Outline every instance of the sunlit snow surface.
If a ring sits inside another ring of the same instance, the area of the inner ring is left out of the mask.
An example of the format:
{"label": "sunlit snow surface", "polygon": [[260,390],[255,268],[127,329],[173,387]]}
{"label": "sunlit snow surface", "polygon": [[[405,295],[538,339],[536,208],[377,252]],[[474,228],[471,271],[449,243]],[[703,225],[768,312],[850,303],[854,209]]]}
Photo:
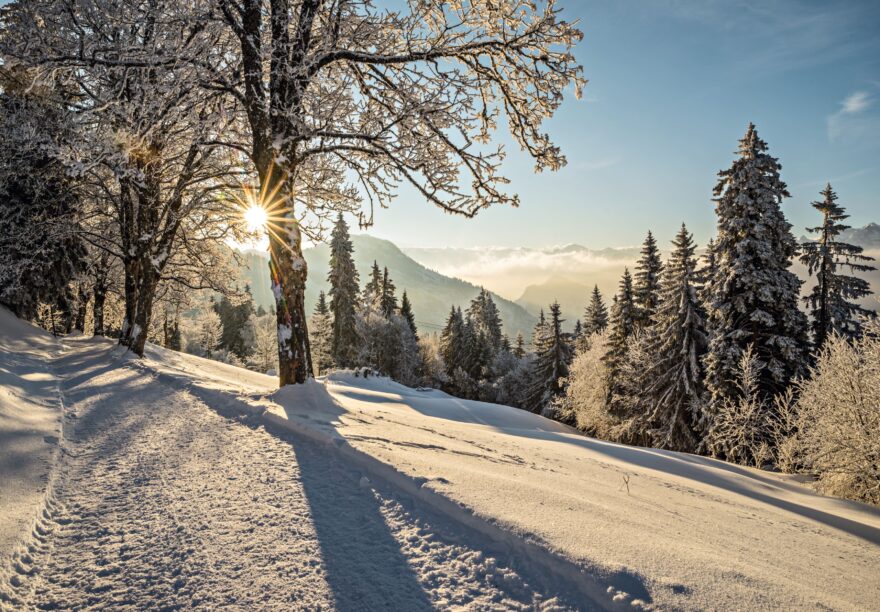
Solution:
{"label": "sunlit snow surface", "polygon": [[[273,607],[297,604],[348,609],[393,606],[404,609],[459,607],[484,608],[593,606],[595,602],[577,600],[578,593],[513,556],[501,556],[479,530],[465,529],[448,512],[435,514],[388,484],[377,483],[334,444],[333,439],[389,465],[418,484],[461,505],[461,511],[553,552],[609,588],[608,599],[626,607],[705,609],[801,608],[873,609],[880,597],[880,511],[860,504],[818,496],[795,479],[684,454],[610,444],[585,437],[561,425],[512,408],[455,399],[439,391],[410,389],[384,379],[339,373],[312,384],[276,391],[274,378],[150,346],[146,362],[130,359],[110,342],[72,338],[62,356],[51,361],[51,343],[44,349],[71,413],[46,521],[26,542],[33,551],[4,592],[30,605],[183,605],[195,601],[205,606]],[[294,433],[263,429],[254,418],[236,416],[259,408],[291,423]],[[0,367],[10,371],[11,354],[2,351]],[[23,383],[2,379],[5,392]]]}

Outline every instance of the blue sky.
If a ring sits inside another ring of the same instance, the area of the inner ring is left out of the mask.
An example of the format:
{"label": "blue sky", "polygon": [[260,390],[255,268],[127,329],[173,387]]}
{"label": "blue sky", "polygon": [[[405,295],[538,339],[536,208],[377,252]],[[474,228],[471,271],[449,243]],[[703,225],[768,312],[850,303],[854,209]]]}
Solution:
{"label": "blue sky", "polygon": [[569,166],[557,173],[532,174],[532,162],[504,135],[509,154],[505,169],[522,201],[520,208],[498,207],[482,212],[475,220],[450,216],[432,207],[406,188],[388,210],[377,211],[372,234],[406,246],[542,246],[575,242],[595,248],[639,244],[649,228],[666,244],[684,220],[702,245],[714,230],[711,194],[717,171],[730,165],[739,139],[751,120],[783,166],[782,174],[793,196],[783,205],[797,235],[816,221],[810,203],[829,179],[858,226],[880,218],[880,2],[811,2],[799,0],[729,1],[701,0],[558,0],[567,19],[579,19],[586,38],[575,50],[589,80],[582,101],[570,97],[547,127],[568,158]]}

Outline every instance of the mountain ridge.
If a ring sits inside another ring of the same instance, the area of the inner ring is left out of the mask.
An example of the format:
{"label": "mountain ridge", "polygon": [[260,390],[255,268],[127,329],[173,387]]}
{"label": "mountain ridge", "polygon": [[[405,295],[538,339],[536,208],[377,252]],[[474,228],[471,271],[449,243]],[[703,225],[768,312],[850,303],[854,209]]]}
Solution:
{"label": "mountain ridge", "polygon": [[[480,291],[480,286],[458,278],[442,274],[416,261],[391,242],[364,234],[354,234],[352,238],[354,261],[360,276],[360,285],[364,286],[374,260],[382,267],[387,267],[397,289],[398,299],[405,289],[412,303],[418,326],[426,332],[439,331],[446,319],[452,305],[466,308],[468,304]],[[321,290],[328,291],[327,275],[329,271],[330,249],[326,243],[303,250],[309,272],[305,298],[307,311],[311,313]],[[241,253],[244,263],[244,275],[251,288],[256,303],[269,309],[275,302],[271,292],[266,254],[258,251],[246,251]],[[537,318],[520,305],[493,292],[493,297],[499,309],[506,333],[513,338],[520,331],[528,338]]]}

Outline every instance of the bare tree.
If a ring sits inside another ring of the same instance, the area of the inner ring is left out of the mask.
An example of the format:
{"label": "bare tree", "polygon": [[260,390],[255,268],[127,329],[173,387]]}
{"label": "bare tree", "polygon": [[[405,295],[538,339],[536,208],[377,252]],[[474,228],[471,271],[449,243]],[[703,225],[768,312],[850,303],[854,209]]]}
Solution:
{"label": "bare tree", "polygon": [[386,206],[400,182],[411,184],[429,201],[449,212],[470,216],[498,202],[516,205],[519,200],[501,189],[507,181],[498,173],[504,149],[488,146],[502,113],[516,142],[535,159],[537,171],[562,167],[566,160],[541,129],[543,120],[555,113],[569,84],[578,96],[585,80],[570,50],[582,35],[575,25],[561,19],[555,0],[482,0],[476,1],[408,0],[400,10],[381,9],[369,0],[216,0],[216,16],[228,29],[237,47],[234,58],[222,44],[198,62],[206,70],[202,81],[208,91],[221,91],[242,108],[248,127],[246,141],[223,140],[251,157],[260,183],[256,198],[271,214],[270,249],[279,338],[280,384],[301,383],[312,373],[303,297],[308,269],[302,256],[302,234],[319,234],[323,220],[341,210],[357,212],[362,225],[369,225],[375,205]]}

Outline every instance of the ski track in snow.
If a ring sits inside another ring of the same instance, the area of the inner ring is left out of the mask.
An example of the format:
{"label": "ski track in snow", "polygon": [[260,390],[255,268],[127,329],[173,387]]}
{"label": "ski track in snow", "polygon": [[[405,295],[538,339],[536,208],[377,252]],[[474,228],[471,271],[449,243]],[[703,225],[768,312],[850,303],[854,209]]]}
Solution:
{"label": "ski track in snow", "polygon": [[287,609],[569,609],[569,602],[540,586],[543,578],[514,570],[516,558],[501,562],[475,535],[417,505],[385,484],[376,486],[328,447],[294,436],[280,438],[249,422],[220,415],[189,392],[126,362],[118,351],[82,340],[55,362],[66,404],[62,455],[36,527],[12,566],[11,577],[0,584],[0,607],[35,609],[77,608],[150,609],[188,608]]}

